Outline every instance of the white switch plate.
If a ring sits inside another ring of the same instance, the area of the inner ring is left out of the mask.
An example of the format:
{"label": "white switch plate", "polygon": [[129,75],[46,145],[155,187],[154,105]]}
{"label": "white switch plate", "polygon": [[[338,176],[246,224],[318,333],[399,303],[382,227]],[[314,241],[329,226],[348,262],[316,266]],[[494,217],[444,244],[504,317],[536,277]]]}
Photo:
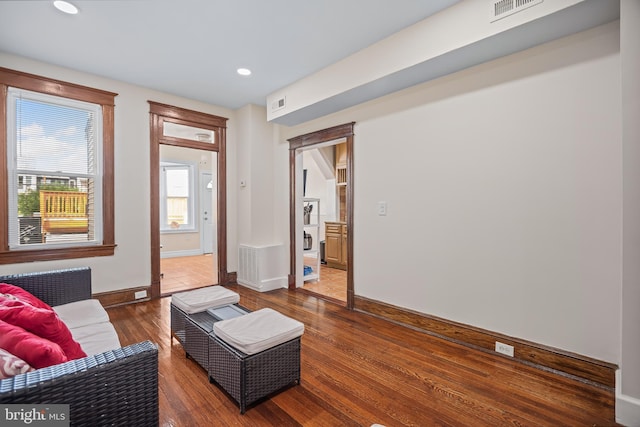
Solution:
{"label": "white switch plate", "polygon": [[386,216],[387,214],[387,202],[385,201],[380,201],[379,203],[378,201],[377,212],[379,216]]}

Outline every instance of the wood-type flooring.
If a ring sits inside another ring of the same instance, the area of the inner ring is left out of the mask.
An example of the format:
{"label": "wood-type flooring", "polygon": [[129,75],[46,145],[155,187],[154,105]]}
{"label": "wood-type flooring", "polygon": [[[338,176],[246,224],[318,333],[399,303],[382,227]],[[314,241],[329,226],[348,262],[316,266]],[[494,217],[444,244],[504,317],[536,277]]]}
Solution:
{"label": "wood-type flooring", "polygon": [[[161,259],[161,295],[169,295],[175,292],[179,292],[217,284],[217,260],[215,254],[199,255]],[[320,280],[305,282],[302,289],[335,301],[346,306],[347,292],[347,275],[345,270],[330,268],[325,265],[321,265]],[[310,265],[314,265],[312,259],[304,259]]]}
{"label": "wood-type flooring", "polygon": [[389,426],[614,426],[614,392],[522,364],[502,356],[473,349],[343,307],[302,292],[283,290],[260,293],[236,285],[228,287],[241,295],[240,303],[251,310],[270,307],[305,323],[301,354],[301,383],[251,407],[241,416],[238,407],[226,394],[208,380],[206,372],[194,361],[186,358],[181,345],[170,337],[170,298],[110,308],[109,314],[123,345],[149,339],[159,346],[159,401],[161,426],[366,426],[376,423]]}

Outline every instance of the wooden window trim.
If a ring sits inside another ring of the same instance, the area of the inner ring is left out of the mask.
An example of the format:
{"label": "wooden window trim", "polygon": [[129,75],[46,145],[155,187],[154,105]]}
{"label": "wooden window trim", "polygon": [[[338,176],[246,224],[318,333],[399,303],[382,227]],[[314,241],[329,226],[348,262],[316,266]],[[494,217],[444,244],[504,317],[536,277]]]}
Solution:
{"label": "wooden window trim", "polygon": [[[109,92],[0,67],[0,177],[3,183],[0,187],[0,264],[10,264],[26,262],[58,260],[113,255],[115,250],[114,211],[114,110],[116,93]],[[7,161],[7,96],[9,86],[22,89],[101,105],[103,126],[103,173],[102,177],[103,207],[103,244],[88,246],[76,246],[64,248],[50,248],[22,250],[10,250],[8,236],[9,229],[8,194],[9,196]]]}

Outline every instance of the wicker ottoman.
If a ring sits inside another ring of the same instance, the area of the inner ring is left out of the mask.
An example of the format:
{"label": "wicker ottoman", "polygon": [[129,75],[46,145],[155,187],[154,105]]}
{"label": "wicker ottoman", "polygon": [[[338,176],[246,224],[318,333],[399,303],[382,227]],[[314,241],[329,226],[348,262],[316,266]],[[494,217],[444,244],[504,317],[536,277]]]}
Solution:
{"label": "wicker ottoman", "polygon": [[176,338],[184,346],[186,331],[187,318],[189,315],[205,311],[209,308],[231,304],[235,304],[239,302],[239,295],[235,292],[218,285],[188,291],[173,294],[171,300],[171,339]]}
{"label": "wicker ottoman", "polygon": [[247,406],[282,390],[287,386],[300,383],[300,359],[301,339],[304,329],[304,324],[270,309],[263,309],[233,319],[216,322],[209,337],[209,357],[208,372],[210,381],[219,384],[239,405],[241,414],[245,413]]}

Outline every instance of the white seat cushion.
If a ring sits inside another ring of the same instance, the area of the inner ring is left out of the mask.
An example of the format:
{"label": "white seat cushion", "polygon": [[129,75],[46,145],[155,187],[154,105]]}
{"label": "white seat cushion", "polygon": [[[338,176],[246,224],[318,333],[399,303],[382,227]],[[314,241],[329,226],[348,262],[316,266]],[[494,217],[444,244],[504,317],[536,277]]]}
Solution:
{"label": "white seat cushion", "polygon": [[90,299],[70,303],[53,307],[54,310],[69,329],[71,329],[93,324],[105,322],[109,322],[108,314],[97,299]]}
{"label": "white seat cushion", "polygon": [[239,302],[239,294],[221,286],[216,285],[184,292],[176,293],[172,295],[171,303],[188,314],[198,313],[204,311],[209,308],[231,304],[235,304]]}
{"label": "white seat cushion", "polygon": [[77,341],[88,356],[98,354],[105,351],[117,349],[121,347],[119,339],[114,327],[110,322],[101,322],[70,329],[73,339]]}
{"label": "white seat cushion", "polygon": [[304,323],[288,317],[270,308],[264,308],[242,316],[214,323],[213,330],[216,336],[238,350],[246,354],[255,354],[282,343],[286,342],[302,335],[304,331]]}

